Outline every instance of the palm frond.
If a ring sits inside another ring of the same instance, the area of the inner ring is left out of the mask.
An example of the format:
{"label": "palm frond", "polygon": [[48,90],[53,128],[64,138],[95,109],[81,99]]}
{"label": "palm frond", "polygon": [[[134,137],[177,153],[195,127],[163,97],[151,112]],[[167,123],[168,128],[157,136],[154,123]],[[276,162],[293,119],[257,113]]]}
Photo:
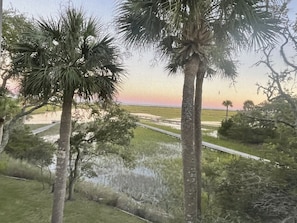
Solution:
{"label": "palm frond", "polygon": [[38,26],[24,34],[24,42],[17,43],[15,46],[15,53],[14,64],[20,72],[24,73],[23,84],[23,91],[24,95],[37,97],[45,99],[63,94],[76,93],[82,96],[86,99],[90,99],[93,94],[97,95],[103,98],[111,98],[116,90],[116,85],[120,82],[121,76],[124,72],[123,66],[119,61],[119,52],[113,43],[114,39],[106,35],[100,38],[98,36],[100,28],[97,24],[96,20],[92,18],[86,19],[82,10],[68,9],[66,13],[62,14],[59,20],[42,20],[38,21]]}

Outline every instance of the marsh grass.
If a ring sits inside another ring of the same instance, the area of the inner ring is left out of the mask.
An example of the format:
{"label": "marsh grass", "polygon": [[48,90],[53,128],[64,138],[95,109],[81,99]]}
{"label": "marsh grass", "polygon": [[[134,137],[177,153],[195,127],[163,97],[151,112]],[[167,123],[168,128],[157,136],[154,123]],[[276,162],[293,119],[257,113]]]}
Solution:
{"label": "marsh grass", "polygon": [[[163,119],[171,119],[180,118],[181,116],[181,108],[175,107],[167,107],[151,106],[147,106],[127,105],[121,105],[121,107],[128,111],[132,113],[145,113],[154,115],[159,116]],[[203,109],[202,112],[202,121],[222,121],[226,116],[226,112],[225,110],[213,109]],[[229,111],[229,116],[231,116],[237,113],[237,111],[231,111],[233,110]]]}

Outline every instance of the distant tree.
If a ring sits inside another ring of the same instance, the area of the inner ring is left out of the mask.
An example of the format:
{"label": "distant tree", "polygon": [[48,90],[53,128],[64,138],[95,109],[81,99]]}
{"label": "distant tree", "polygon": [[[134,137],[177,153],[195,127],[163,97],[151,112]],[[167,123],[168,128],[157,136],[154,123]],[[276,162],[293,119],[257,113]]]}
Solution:
{"label": "distant tree", "polygon": [[65,12],[61,13],[59,19],[42,19],[38,20],[34,27],[23,34],[21,41],[17,42],[14,48],[15,55],[13,59],[15,69],[21,74],[23,74],[22,87],[22,93],[26,99],[35,100],[39,102],[44,102],[55,101],[61,104],[62,109],[60,131],[57,154],[56,173],[52,215],[51,223],[61,223],[63,220],[64,202],[66,194],[67,170],[69,158],[71,127],[71,113],[74,96],[78,96],[86,100],[110,100],[116,92],[116,87],[119,82],[123,70],[119,58],[119,53],[117,49],[113,44],[113,39],[107,35],[103,35],[95,18],[86,18],[85,14],[80,10],[68,8]]}
{"label": "distant tree", "polygon": [[114,154],[122,158],[124,161],[129,162],[133,161],[133,157],[128,147],[133,136],[133,129],[136,128],[136,118],[121,108],[116,104],[110,104],[106,106],[97,106],[92,108],[92,116],[90,121],[86,123],[73,122],[73,128],[70,142],[71,146],[69,160],[69,194],[68,199],[71,200],[73,199],[75,183],[83,174],[88,176],[91,172],[91,176],[96,175],[93,170],[93,165],[98,157],[110,154]]}
{"label": "distant tree", "polygon": [[229,107],[233,107],[232,101],[228,100],[224,100],[226,101],[223,101],[222,106],[223,104],[226,108],[226,121],[228,119],[228,115]]}
{"label": "distant tree", "polygon": [[252,110],[255,106],[253,101],[251,100],[246,100],[243,104],[243,110],[246,111]]}

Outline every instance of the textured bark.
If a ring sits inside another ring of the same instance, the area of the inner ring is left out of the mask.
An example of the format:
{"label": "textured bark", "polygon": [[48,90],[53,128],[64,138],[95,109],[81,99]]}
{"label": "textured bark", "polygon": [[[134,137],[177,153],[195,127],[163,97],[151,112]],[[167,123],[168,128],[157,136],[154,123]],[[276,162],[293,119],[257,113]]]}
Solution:
{"label": "textured bark", "polygon": [[[76,150],[76,152],[77,152],[75,160],[73,169],[70,170],[69,185],[69,189],[68,200],[73,200],[74,188],[76,182],[79,176],[79,169],[80,155],[80,151],[78,147]],[[70,158],[71,160],[71,155]]]}
{"label": "textured bark", "polygon": [[13,119],[8,121],[7,121],[3,124],[2,129],[2,133],[0,147],[0,155],[3,152],[9,140],[9,137],[10,133],[17,121],[17,119]]}
{"label": "textured bark", "polygon": [[194,123],[194,148],[196,160],[196,170],[197,190],[196,197],[197,209],[198,219],[201,219],[202,209],[202,155],[202,137],[201,122],[202,100],[202,90],[205,71],[203,67],[200,64],[196,79],[195,98],[195,105],[194,112],[195,110]]}
{"label": "textured bark", "polygon": [[72,102],[73,94],[69,94],[65,93],[63,99],[61,119],[60,132],[59,144],[57,154],[56,172],[55,183],[55,187],[53,197],[52,217],[51,222],[54,223],[62,223],[63,221],[64,204],[66,195],[66,191],[67,171],[69,156],[70,145],[71,125],[71,114]]}
{"label": "textured bark", "polygon": [[[0,121],[0,146],[2,143],[3,132],[4,124],[4,119],[2,123],[2,121]],[[2,152],[1,148],[0,150],[0,154]]]}
{"label": "textured bark", "polygon": [[195,161],[195,157],[193,145],[194,137],[194,95],[195,89],[194,84],[196,75],[198,71],[199,61],[197,57],[190,59],[185,66],[184,74],[185,73],[184,79],[183,94],[182,106],[181,117],[181,128],[182,150],[183,169],[184,191],[184,205],[185,223],[192,223],[196,222],[197,218],[196,192],[196,186],[197,182],[196,178]]}
{"label": "textured bark", "polygon": [[1,49],[2,43],[2,25],[3,11],[2,6],[3,8],[3,0],[0,0],[0,58],[2,55],[1,51],[2,53],[2,47]]}

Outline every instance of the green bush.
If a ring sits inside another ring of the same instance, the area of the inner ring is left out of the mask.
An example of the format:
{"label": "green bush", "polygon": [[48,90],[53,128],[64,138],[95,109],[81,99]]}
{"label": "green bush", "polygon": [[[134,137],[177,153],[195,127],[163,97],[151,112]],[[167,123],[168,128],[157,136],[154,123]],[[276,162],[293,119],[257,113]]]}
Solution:
{"label": "green bush", "polygon": [[219,135],[230,139],[245,143],[258,144],[264,143],[266,141],[276,137],[277,135],[275,127],[273,123],[269,122],[263,122],[265,121],[260,122],[253,118],[248,116],[241,112],[242,113],[238,113],[227,120],[223,120],[218,130]]}

